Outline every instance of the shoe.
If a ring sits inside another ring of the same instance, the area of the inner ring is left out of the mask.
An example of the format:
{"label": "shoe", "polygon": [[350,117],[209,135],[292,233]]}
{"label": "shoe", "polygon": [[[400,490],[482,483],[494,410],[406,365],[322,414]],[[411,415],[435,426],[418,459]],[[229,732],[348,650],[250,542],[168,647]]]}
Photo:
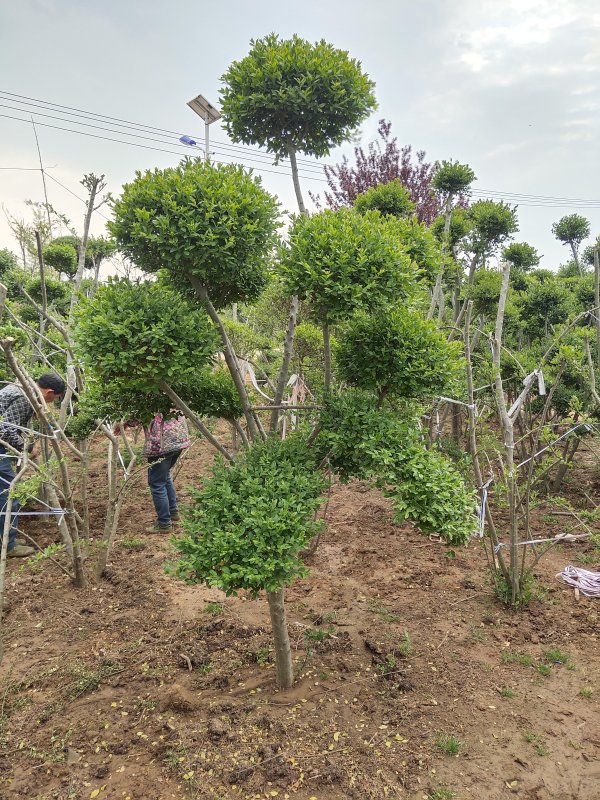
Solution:
{"label": "shoe", "polygon": [[7,558],[22,558],[29,557],[35,554],[35,550],[34,548],[21,545],[17,545],[7,552]]}
{"label": "shoe", "polygon": [[170,523],[165,525],[158,522],[156,522],[151,526],[146,529],[146,533],[170,533],[173,531],[173,527]]}
{"label": "shoe", "polygon": [[177,509],[170,511],[171,521],[174,522],[179,522],[181,518],[178,509]]}
{"label": "shoe", "polygon": [[16,538],[15,541],[15,545],[18,546],[29,546],[26,540],[22,538]]}

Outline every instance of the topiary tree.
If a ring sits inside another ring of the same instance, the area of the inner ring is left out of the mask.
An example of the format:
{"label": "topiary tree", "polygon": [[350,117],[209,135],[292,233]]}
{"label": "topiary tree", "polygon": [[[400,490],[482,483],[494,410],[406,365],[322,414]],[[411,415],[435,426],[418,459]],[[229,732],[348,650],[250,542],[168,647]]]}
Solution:
{"label": "topiary tree", "polygon": [[19,269],[19,262],[16,255],[6,248],[0,248],[0,276],[4,276],[7,271]]}
{"label": "topiary tree", "polygon": [[579,247],[582,241],[588,237],[590,233],[590,224],[588,220],[582,216],[577,214],[572,214],[563,217],[558,222],[553,224],[552,231],[556,238],[564,244],[570,246],[574,260],[581,274],[583,274],[579,258]]}
{"label": "topiary tree", "polygon": [[286,41],[273,33],[252,42],[249,54],[239,61],[233,62],[222,78],[225,85],[221,90],[221,110],[227,132],[233,141],[262,146],[278,157],[289,156],[300,211],[304,214],[305,208],[299,183],[296,159],[297,152],[319,157],[328,155],[332,147],[345,142],[357,126],[375,109],[374,84],[362,70],[360,62],[350,58],[347,52],[336,48],[322,40],[313,44],[295,35]]}
{"label": "topiary tree", "polygon": [[513,268],[520,273],[527,273],[538,267],[541,257],[533,246],[527,243],[521,243],[513,242],[502,250],[502,258],[506,261],[510,262]]}
{"label": "topiary tree", "polygon": [[406,217],[412,215],[415,210],[415,205],[410,198],[409,190],[396,178],[388,183],[377,185],[358,195],[354,203],[354,207],[360,214],[370,210],[376,210],[385,216],[400,217]]}
{"label": "topiary tree", "polygon": [[358,314],[343,328],[336,349],[336,362],[341,380],[348,385],[373,391],[377,394],[379,406],[388,397],[414,400],[432,398],[454,390],[464,369],[460,356],[461,345],[456,342],[448,342],[445,336],[438,331],[434,323],[423,318],[418,312],[405,308],[398,308],[392,312],[380,313],[369,316],[363,313]]}
{"label": "topiary tree", "polygon": [[468,285],[472,283],[477,265],[485,266],[487,259],[495,253],[499,246],[503,244],[514,232],[518,231],[518,224],[516,214],[516,209],[501,201],[479,200],[471,206],[468,213],[472,223],[472,228],[470,236],[470,247],[472,255],[468,278]]}
{"label": "topiary tree", "polygon": [[[444,225],[441,237],[443,253],[447,252],[451,247],[450,234],[454,201],[458,195],[463,195],[469,191],[471,185],[476,178],[474,171],[468,165],[450,161],[442,161],[432,180],[432,188],[439,196],[444,208]],[[428,317],[433,317],[437,305],[440,300],[444,270],[443,259],[437,275],[435,286],[433,290]]]}
{"label": "topiary tree", "polygon": [[200,580],[230,595],[246,589],[255,598],[262,590],[267,593],[274,637],[277,677],[280,687],[287,688],[293,684],[293,673],[291,652],[285,617],[283,588],[307,573],[300,554],[323,524],[315,519],[326,483],[315,461],[315,454],[300,437],[292,436],[282,440],[272,437],[264,442],[257,443],[231,466],[218,463],[201,490],[191,492],[193,505],[184,522],[184,535],[174,543],[181,557],[174,569],[179,576],[194,583]]}
{"label": "topiary tree", "polygon": [[289,291],[309,301],[311,313],[322,327],[324,340],[325,374],[325,389],[329,389],[331,381],[330,325],[346,319],[358,310],[371,310],[393,298],[399,299],[407,296],[416,272],[394,233],[394,220],[387,220],[373,210],[360,215],[352,210],[342,209],[338,211],[325,210],[310,217],[300,217],[295,220],[289,234],[289,240],[282,252],[279,268],[284,284]]}
{"label": "topiary tree", "polygon": [[56,270],[59,274],[64,275],[70,278],[76,274],[77,268],[77,251],[74,247],[67,243],[60,243],[55,241],[47,245],[42,251],[44,262]]}
{"label": "topiary tree", "polygon": [[241,399],[251,436],[259,437],[259,423],[253,413],[235,355],[217,310],[239,301],[253,301],[267,285],[268,255],[276,240],[278,202],[261,187],[261,180],[237,165],[214,165],[199,161],[187,161],[174,168],[137,173],[134,181],[124,186],[123,194],[114,205],[114,220],[109,226],[121,250],[141,268],[149,272],[165,271],[177,289],[200,300],[219,331],[227,364]]}

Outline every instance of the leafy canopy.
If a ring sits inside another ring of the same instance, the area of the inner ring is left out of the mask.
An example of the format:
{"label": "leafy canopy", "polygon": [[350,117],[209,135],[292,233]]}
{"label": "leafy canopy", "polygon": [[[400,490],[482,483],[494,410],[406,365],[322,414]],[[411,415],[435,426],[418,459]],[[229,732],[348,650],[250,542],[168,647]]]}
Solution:
{"label": "leafy canopy", "polygon": [[267,258],[275,242],[279,202],[262,188],[260,179],[237,165],[208,164],[197,160],[182,162],[178,167],[137,173],[134,182],[125,185],[121,198],[114,203],[114,221],[108,224],[120,249],[142,269],[152,273],[165,269],[178,289],[189,290],[190,280],[196,279],[204,287],[215,306],[221,308],[234,302],[255,300],[267,283]]}
{"label": "leafy canopy", "polygon": [[314,514],[322,501],[321,494],[325,487],[324,475],[316,469],[313,451],[296,435],[283,441],[273,437],[264,442],[257,443],[231,466],[218,463],[201,490],[191,490],[192,505],[184,521],[184,536],[174,543],[181,556],[174,569],[179,576],[191,582],[202,582],[220,589],[229,595],[243,589],[256,596],[260,591],[275,592],[306,573],[300,554],[320,528],[321,522],[314,520]]}
{"label": "leafy canopy", "polygon": [[45,263],[51,266],[58,272],[71,277],[75,275],[77,270],[77,253],[76,249],[68,244],[64,244],[55,242],[51,242],[42,251]]}
{"label": "leafy canopy", "polygon": [[434,322],[425,319],[417,312],[402,307],[390,313],[380,313],[370,316],[363,313],[357,314],[344,328],[336,349],[338,370],[342,381],[352,386],[373,390],[381,397],[388,395],[405,399],[422,399],[434,397],[454,389],[463,370],[460,355],[461,344],[450,341],[438,330]]}
{"label": "leafy canopy", "polygon": [[588,220],[582,216],[577,214],[573,214],[562,217],[557,223],[552,224],[552,232],[558,240],[565,244],[579,245],[590,233],[590,224]]}
{"label": "leafy canopy", "polygon": [[162,380],[172,383],[185,381],[185,376],[196,371],[209,362],[217,348],[216,333],[206,314],[202,311],[190,306],[180,297],[159,283],[153,282],[133,283],[125,279],[109,279],[108,283],[100,287],[92,298],[82,299],[77,308],[75,338],[84,361],[92,371],[107,381],[115,380],[138,381],[151,386]]}
{"label": "leafy canopy", "polygon": [[516,209],[501,201],[479,200],[471,206],[468,213],[473,225],[472,236],[473,251],[484,256],[493,252],[497,247],[505,242],[518,228]]}
{"label": "leafy canopy", "polygon": [[522,243],[514,242],[503,249],[502,254],[503,259],[511,263],[514,268],[522,272],[527,272],[538,267],[541,257],[537,252],[536,248],[529,244],[524,242]]}
{"label": "leafy canopy", "polygon": [[468,190],[472,182],[476,180],[475,174],[470,166],[456,162],[444,160],[433,177],[432,182],[432,188],[440,194],[454,195]]}
{"label": "leafy canopy", "polygon": [[360,213],[370,210],[376,210],[385,216],[404,217],[413,214],[415,210],[415,204],[411,201],[409,189],[396,179],[385,183],[372,187],[358,195],[354,203],[355,209]]}
{"label": "leafy canopy", "polygon": [[373,91],[375,85],[362,70],[359,62],[349,57],[347,52],[336,48],[322,40],[313,44],[295,35],[287,41],[272,33],[263,38],[251,41],[251,50],[246,57],[233,63],[222,77],[221,110],[227,132],[233,141],[263,146],[278,156],[287,156],[290,149],[314,156],[327,156],[332,146],[338,145],[347,140],[352,132],[376,107]]}
{"label": "leafy canopy", "polygon": [[415,280],[417,273],[396,234],[395,220],[383,218],[378,212],[372,211],[361,214],[348,209],[337,211],[325,210],[310,217],[296,217],[291,228],[287,245],[283,248],[279,267],[283,282],[289,293],[308,299],[313,314],[321,322],[332,322],[346,319],[356,310],[369,310],[388,302],[406,297]]}

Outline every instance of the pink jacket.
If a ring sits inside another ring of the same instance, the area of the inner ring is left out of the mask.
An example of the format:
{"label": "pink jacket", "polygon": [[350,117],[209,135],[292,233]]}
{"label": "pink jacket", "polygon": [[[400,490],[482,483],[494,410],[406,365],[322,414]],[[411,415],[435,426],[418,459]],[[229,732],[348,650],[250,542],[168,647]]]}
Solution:
{"label": "pink jacket", "polygon": [[157,414],[149,426],[144,428],[145,437],[144,456],[159,456],[188,448],[190,443],[187,421],[183,415],[176,418],[164,420],[162,414]]}

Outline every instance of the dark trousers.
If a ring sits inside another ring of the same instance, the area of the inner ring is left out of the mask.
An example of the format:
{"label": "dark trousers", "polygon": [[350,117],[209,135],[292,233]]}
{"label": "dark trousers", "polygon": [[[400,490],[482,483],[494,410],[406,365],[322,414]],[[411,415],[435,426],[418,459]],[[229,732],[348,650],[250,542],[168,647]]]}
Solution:
{"label": "dark trousers", "polygon": [[148,470],[148,481],[159,524],[168,525],[171,521],[171,514],[177,512],[177,498],[171,474],[171,470],[180,456],[182,449],[160,456],[151,456],[147,459],[151,465]]}
{"label": "dark trousers", "polygon": [[[0,446],[0,542],[2,541],[4,529],[5,515],[5,511],[8,499],[9,487],[15,476],[13,465],[15,459],[7,455],[4,447]],[[16,527],[17,525],[17,513],[19,509],[19,502],[13,497],[11,509],[11,527],[9,531],[8,546],[9,551],[14,548],[17,535]]]}

